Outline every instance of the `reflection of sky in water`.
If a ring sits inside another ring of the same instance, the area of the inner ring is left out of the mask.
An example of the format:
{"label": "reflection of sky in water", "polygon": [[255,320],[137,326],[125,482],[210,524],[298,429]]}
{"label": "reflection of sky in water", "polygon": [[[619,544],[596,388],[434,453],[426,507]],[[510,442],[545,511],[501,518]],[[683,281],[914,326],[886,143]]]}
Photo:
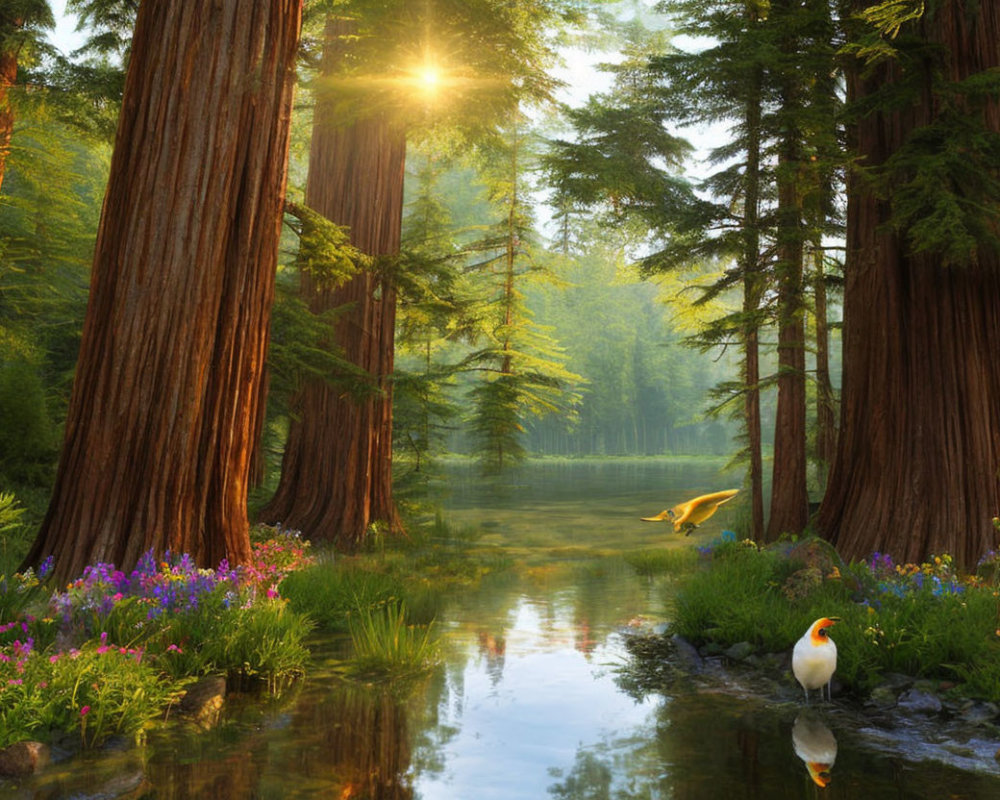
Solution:
{"label": "reflection of sky in water", "polygon": [[646,738],[652,735],[652,714],[658,702],[652,699],[639,704],[619,691],[614,682],[613,668],[623,654],[617,635],[592,647],[589,656],[579,650],[581,631],[566,618],[566,609],[556,609],[554,616],[524,597],[513,611],[505,633],[502,673],[498,681],[494,657],[471,641],[475,653],[466,664],[460,680],[449,682],[461,696],[452,698],[440,712],[439,724],[457,731],[441,752],[443,774],[415,776],[416,795],[427,800],[450,798],[546,798],[550,788],[572,769],[581,750],[599,749],[606,758],[617,740],[629,739],[644,730]]}

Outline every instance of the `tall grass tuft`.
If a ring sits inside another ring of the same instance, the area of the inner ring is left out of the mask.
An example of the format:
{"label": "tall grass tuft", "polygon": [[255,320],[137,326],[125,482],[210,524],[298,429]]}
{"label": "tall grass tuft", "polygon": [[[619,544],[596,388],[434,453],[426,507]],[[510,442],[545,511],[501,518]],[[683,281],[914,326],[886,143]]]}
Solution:
{"label": "tall grass tuft", "polygon": [[349,628],[354,649],[354,657],[348,667],[348,672],[357,677],[382,677],[399,679],[416,676],[433,668],[439,661],[439,642],[433,631],[433,625],[415,625],[407,623],[407,614],[404,602],[389,601],[373,605],[358,604],[349,618]]}
{"label": "tall grass tuft", "polygon": [[291,574],[281,583],[280,591],[295,612],[306,614],[325,630],[333,632],[348,632],[348,618],[360,607],[365,608],[384,603],[393,598],[404,598],[406,590],[401,581],[387,573],[361,568],[351,562],[340,561],[336,562],[321,562]]}

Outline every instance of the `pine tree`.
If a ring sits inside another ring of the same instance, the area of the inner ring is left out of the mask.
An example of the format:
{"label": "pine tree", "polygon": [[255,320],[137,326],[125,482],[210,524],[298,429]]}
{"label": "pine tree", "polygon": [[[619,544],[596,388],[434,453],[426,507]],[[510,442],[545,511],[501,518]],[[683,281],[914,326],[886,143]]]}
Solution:
{"label": "pine tree", "polygon": [[397,352],[406,366],[400,367],[398,358],[394,384],[393,431],[397,449],[411,466],[408,476],[396,474],[395,485],[406,483],[425,487],[431,475],[430,463],[434,455],[443,449],[447,423],[459,412],[448,396],[445,385],[455,372],[454,365],[440,362],[439,354],[451,340],[459,339],[467,331],[466,310],[469,301],[461,297],[460,252],[455,241],[456,230],[442,192],[441,180],[450,164],[450,159],[440,157],[429,148],[418,160],[413,176],[414,188],[406,209],[403,234],[404,257],[399,274],[400,302],[396,340]]}
{"label": "pine tree", "polygon": [[471,247],[478,255],[476,262],[468,267],[479,274],[485,298],[481,315],[486,323],[481,346],[466,358],[466,365],[484,376],[471,390],[473,434],[481,464],[487,471],[498,472],[525,457],[522,436],[526,419],[555,412],[570,413],[577,399],[571,387],[581,379],[563,366],[560,349],[544,329],[534,323],[524,302],[523,283],[543,273],[536,259],[527,176],[534,158],[525,123],[520,117],[479,148],[477,158],[491,205],[498,216],[485,237]]}
{"label": "pine tree", "polygon": [[[392,381],[397,288],[392,266],[400,244],[405,153],[407,132],[425,121],[429,108],[428,81],[437,87],[441,103],[435,120],[473,137],[514,108],[518,97],[545,97],[554,85],[544,68],[552,56],[548,33],[564,9],[562,2],[519,2],[438,0],[427,4],[354,0],[331,8],[333,35],[326,40],[329,55],[342,50],[342,57],[329,59],[317,104],[310,169],[310,186],[325,186],[322,204],[310,195],[306,201],[339,224],[348,225],[353,243],[369,255],[390,257],[378,274],[363,275],[327,296],[310,296],[311,305],[352,303],[352,311],[337,325],[332,338],[358,367],[370,373],[381,394],[359,404],[317,386],[306,388],[288,441],[281,483],[263,515],[303,528],[309,535],[333,539],[348,549],[361,545],[373,522],[398,531],[401,525],[392,495]],[[341,42],[337,26],[351,31]]]}

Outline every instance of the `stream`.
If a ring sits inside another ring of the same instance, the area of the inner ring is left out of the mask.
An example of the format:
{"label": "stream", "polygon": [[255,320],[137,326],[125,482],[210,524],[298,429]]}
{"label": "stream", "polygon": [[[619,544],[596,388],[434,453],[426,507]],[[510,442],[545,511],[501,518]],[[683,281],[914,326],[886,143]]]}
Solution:
{"label": "stream", "polygon": [[[330,668],[343,642],[323,640],[307,678],[274,699],[230,697],[222,723],[207,731],[188,723],[158,727],[143,748],[113,748],[70,758],[19,784],[0,783],[1,798],[364,798],[375,800],[638,800],[710,798],[1000,798],[1000,766],[993,756],[1000,744],[984,736],[957,744],[923,727],[885,731],[835,703],[806,709],[798,702],[756,691],[751,678],[637,696],[624,688],[620,673],[627,660],[625,637],[638,630],[653,630],[666,619],[671,578],[640,578],[620,557],[624,551],[707,543],[733,522],[725,506],[686,540],[666,525],[638,521],[697,493],[738,486],[739,479],[719,477],[717,462],[638,461],[529,464],[499,485],[482,483],[469,468],[454,467],[449,475],[445,514],[450,523],[475,532],[477,547],[505,547],[523,567],[488,578],[479,590],[453,598],[439,626],[445,642],[443,667],[406,692],[338,681]],[[806,764],[828,762],[833,744],[834,762],[814,781]]]}

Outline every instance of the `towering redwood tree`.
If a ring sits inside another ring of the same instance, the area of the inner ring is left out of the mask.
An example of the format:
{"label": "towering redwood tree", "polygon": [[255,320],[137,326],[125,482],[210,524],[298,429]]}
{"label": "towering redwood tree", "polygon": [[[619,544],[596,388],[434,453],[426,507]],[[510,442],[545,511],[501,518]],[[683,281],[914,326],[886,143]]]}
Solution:
{"label": "towering redwood tree", "polygon": [[[401,233],[406,128],[425,116],[423,79],[430,75],[447,110],[435,120],[467,131],[479,132],[516,108],[518,97],[544,97],[553,85],[545,63],[551,51],[543,46],[560,3],[541,0],[511,4],[505,0],[439,0],[429,3],[352,0],[339,6],[328,26],[313,132],[307,202],[334,222],[350,227],[352,244],[371,256],[390,256],[398,252]],[[391,531],[400,527],[391,492],[391,377],[394,355],[395,288],[389,275],[362,274],[338,289],[312,286],[308,275],[302,287],[316,310],[351,304],[331,337],[355,365],[369,372],[380,392],[364,400],[341,396],[340,390],[319,384],[303,388],[287,441],[280,485],[261,517],[300,528],[312,537],[332,539],[349,550],[361,544],[372,522],[387,523]],[[350,120],[335,118],[347,108]]]}
{"label": "towering redwood tree", "polygon": [[25,563],[32,564],[54,554],[56,574],[63,579],[78,573],[87,562],[110,561],[127,568],[147,549],[189,552],[202,564],[245,561],[250,553],[246,507],[248,468],[261,385],[285,183],[294,64],[301,17],[301,0],[191,2],[187,0],[164,0],[139,7],[120,120],[94,258],[92,285],[61,459],[49,511]]}
{"label": "towering redwood tree", "polygon": [[[316,313],[347,305],[347,309],[337,320],[335,337],[347,360],[367,371],[377,383],[379,392],[359,399],[344,393],[342,389],[320,381],[307,382],[296,401],[296,417],[291,421],[278,490],[260,516],[309,532],[310,537],[333,540],[347,550],[359,546],[370,523],[378,519],[397,529],[399,524],[391,490],[391,375],[393,368],[396,291],[390,276],[364,271],[342,286],[331,288],[302,271],[302,295]],[[399,254],[402,219],[405,150],[405,128],[383,112],[341,125],[336,92],[317,91],[305,203],[335,223],[349,227],[352,245],[372,257]],[[335,73],[350,29],[348,21],[330,18],[321,73],[329,81]]]}
{"label": "towering redwood tree", "polygon": [[[849,76],[849,99],[861,103],[900,86],[911,102],[870,107],[856,124],[858,155],[879,180],[873,184],[855,176],[849,191],[841,428],[835,460],[818,520],[822,530],[846,556],[863,557],[878,549],[899,559],[920,560],[933,553],[952,553],[967,566],[996,544],[990,520],[1000,509],[1000,261],[997,246],[997,158],[1000,124],[996,82],[986,83],[1000,65],[1000,3],[942,0],[928,6],[922,18],[905,25],[896,43],[897,57]],[[873,4],[856,1],[857,10]]]}

